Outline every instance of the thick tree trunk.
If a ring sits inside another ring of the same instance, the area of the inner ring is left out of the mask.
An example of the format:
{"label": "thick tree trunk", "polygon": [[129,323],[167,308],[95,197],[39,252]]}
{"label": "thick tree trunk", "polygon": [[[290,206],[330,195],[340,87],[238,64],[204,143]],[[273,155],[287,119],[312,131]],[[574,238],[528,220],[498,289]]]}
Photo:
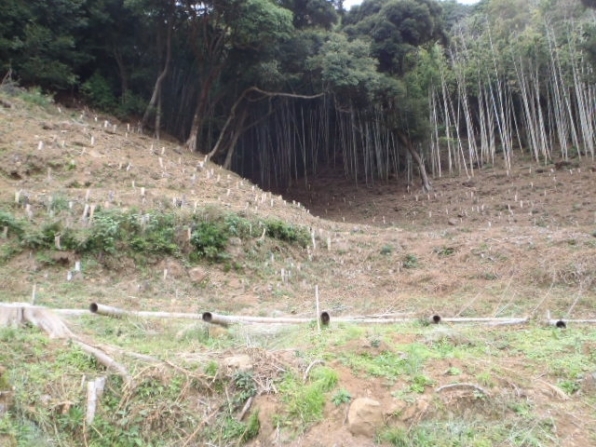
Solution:
{"label": "thick tree trunk", "polygon": [[428,192],[432,190],[432,185],[428,177],[425,166],[420,156],[416,150],[413,146],[412,142],[402,133],[397,133],[400,140],[406,147],[408,151],[417,164],[418,165],[423,184],[424,190]]}

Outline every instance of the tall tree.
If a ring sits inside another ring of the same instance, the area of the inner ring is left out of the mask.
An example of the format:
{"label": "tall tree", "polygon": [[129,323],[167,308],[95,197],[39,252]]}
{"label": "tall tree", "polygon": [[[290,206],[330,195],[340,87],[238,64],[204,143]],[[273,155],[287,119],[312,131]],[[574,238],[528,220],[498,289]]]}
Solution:
{"label": "tall tree", "polygon": [[5,70],[11,68],[20,80],[28,84],[35,83],[49,89],[65,89],[75,86],[78,80],[77,69],[89,59],[89,55],[81,50],[80,32],[86,25],[86,21],[84,5],[86,0],[64,0],[56,2],[49,2],[42,0],[4,0],[1,9],[2,18],[0,22],[0,65]]}
{"label": "tall tree", "polygon": [[440,5],[432,0],[367,0],[359,7],[349,13],[346,19],[346,33],[352,37],[370,38],[372,55],[379,61],[379,71],[396,81],[385,83],[385,90],[380,92],[378,103],[382,104],[387,123],[418,165],[425,189],[430,190],[432,187],[426,171],[424,162],[416,149],[416,145],[425,139],[428,117],[428,94],[421,86],[416,84],[415,77],[410,76],[416,69],[420,60],[419,55],[422,48],[433,44],[437,41],[446,42],[447,38],[444,32]]}

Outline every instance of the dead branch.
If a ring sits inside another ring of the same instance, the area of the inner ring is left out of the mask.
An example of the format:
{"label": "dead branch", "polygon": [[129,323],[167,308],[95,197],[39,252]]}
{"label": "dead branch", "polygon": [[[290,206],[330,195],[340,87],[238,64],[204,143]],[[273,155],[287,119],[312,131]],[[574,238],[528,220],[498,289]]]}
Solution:
{"label": "dead branch", "polygon": [[128,372],[124,366],[117,362],[107,354],[100,350],[83,342],[78,340],[74,340],[77,345],[85,352],[94,356],[97,361],[101,364],[105,366],[107,370],[111,369],[123,377],[127,383],[131,383],[131,378]]}
{"label": "dead branch", "polygon": [[451,384],[445,385],[435,389],[435,393],[439,393],[443,391],[452,389],[471,388],[489,397],[490,397],[490,393],[486,390],[478,385],[470,383],[455,383]]}
{"label": "dead branch", "polygon": [[216,415],[219,411],[219,409],[217,409],[214,411],[201,421],[198,425],[194,432],[190,435],[189,436],[182,445],[182,447],[185,447],[189,445],[196,436],[203,428],[204,426],[208,424],[212,417]]}
{"label": "dead branch", "polygon": [[120,348],[110,346],[102,345],[101,348],[102,350],[110,352],[117,352],[118,354],[127,356],[149,363],[163,363],[160,359],[147,355],[129,351],[124,350]]}
{"label": "dead branch", "polygon": [[250,397],[249,397],[238,416],[238,421],[242,421],[244,417],[250,408],[253,401],[253,396],[252,396]]}
{"label": "dead branch", "polygon": [[552,391],[552,392],[562,400],[569,400],[569,396],[560,388],[548,382],[538,378],[537,377],[536,381],[542,384]]}
{"label": "dead branch", "polygon": [[323,365],[325,364],[323,360],[317,359],[310,363],[310,364],[305,371],[304,375],[303,376],[303,382],[306,382],[308,379],[309,374],[311,370],[315,365],[319,364]]}

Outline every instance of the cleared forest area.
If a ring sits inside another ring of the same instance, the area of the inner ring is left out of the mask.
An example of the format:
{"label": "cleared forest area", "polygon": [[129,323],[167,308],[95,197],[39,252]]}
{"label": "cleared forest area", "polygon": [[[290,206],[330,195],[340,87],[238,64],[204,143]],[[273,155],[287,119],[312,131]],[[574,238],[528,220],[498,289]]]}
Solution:
{"label": "cleared forest area", "polygon": [[[593,442],[594,331],[588,320],[594,320],[596,240],[594,236],[593,169],[589,163],[544,167],[529,159],[515,170],[484,166],[471,181],[456,176],[435,180],[435,191],[426,193],[405,183],[355,187],[351,180],[314,183],[302,203],[268,192],[173,143],[150,139],[111,117],[51,105],[45,97],[23,91],[17,96],[3,96],[1,149],[2,303],[26,302],[57,313],[57,321],[40,313],[24,314],[23,326],[0,328],[1,441],[8,445],[310,445],[528,445],[588,445]],[[226,328],[201,322],[203,312],[244,317]],[[356,400],[377,415],[370,424],[349,411]],[[113,318],[88,312],[91,303],[123,309]],[[66,325],[66,340],[49,338],[47,321]],[[330,325],[317,329],[317,295],[320,310],[330,314]],[[430,324],[438,314],[443,322]],[[562,320],[566,330],[553,325]]]}
{"label": "cleared forest area", "polygon": [[256,446],[587,446],[596,444],[596,201],[594,53],[594,13],[589,0],[483,0],[473,7],[429,0],[368,0],[346,12],[340,2],[243,0],[209,2],[65,0],[57,3],[16,1],[0,8],[0,56],[3,78],[0,88],[0,446]]}

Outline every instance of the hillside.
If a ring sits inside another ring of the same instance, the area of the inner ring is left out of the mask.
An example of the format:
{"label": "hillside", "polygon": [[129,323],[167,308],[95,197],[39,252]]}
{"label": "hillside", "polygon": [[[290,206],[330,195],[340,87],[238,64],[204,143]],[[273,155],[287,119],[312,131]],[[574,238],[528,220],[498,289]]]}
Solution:
{"label": "hillside", "polygon": [[[123,122],[90,111],[60,108],[38,94],[21,92],[16,96],[0,95],[0,230],[4,228],[0,256],[0,302],[30,302],[53,309],[87,309],[92,302],[133,311],[216,313],[261,317],[315,317],[315,285],[322,309],[331,313],[331,325],[320,333],[315,325],[233,325],[225,329],[190,320],[129,317],[118,319],[88,315],[63,317],[71,330],[120,360],[132,374],[132,386],[69,342],[50,339],[32,327],[0,329],[0,445],[303,445],[397,445],[436,446],[541,445],[584,446],[596,443],[596,335],[589,325],[569,323],[564,331],[543,324],[548,311],[553,318],[596,319],[596,176],[593,159],[541,165],[529,159],[515,159],[513,171],[506,172],[499,161],[458,177],[436,178],[430,195],[397,180],[368,187],[329,175],[279,194],[266,191],[167,140],[156,141]],[[381,418],[357,436],[348,410],[350,402],[365,396],[380,403]],[[85,380],[106,375],[110,377],[93,426],[82,429],[85,415]],[[526,325],[427,324],[430,317],[530,317]],[[406,316],[414,321],[398,324],[333,323],[336,317]],[[249,357],[247,368],[233,366],[241,353]],[[248,398],[247,412],[239,417]]]}

